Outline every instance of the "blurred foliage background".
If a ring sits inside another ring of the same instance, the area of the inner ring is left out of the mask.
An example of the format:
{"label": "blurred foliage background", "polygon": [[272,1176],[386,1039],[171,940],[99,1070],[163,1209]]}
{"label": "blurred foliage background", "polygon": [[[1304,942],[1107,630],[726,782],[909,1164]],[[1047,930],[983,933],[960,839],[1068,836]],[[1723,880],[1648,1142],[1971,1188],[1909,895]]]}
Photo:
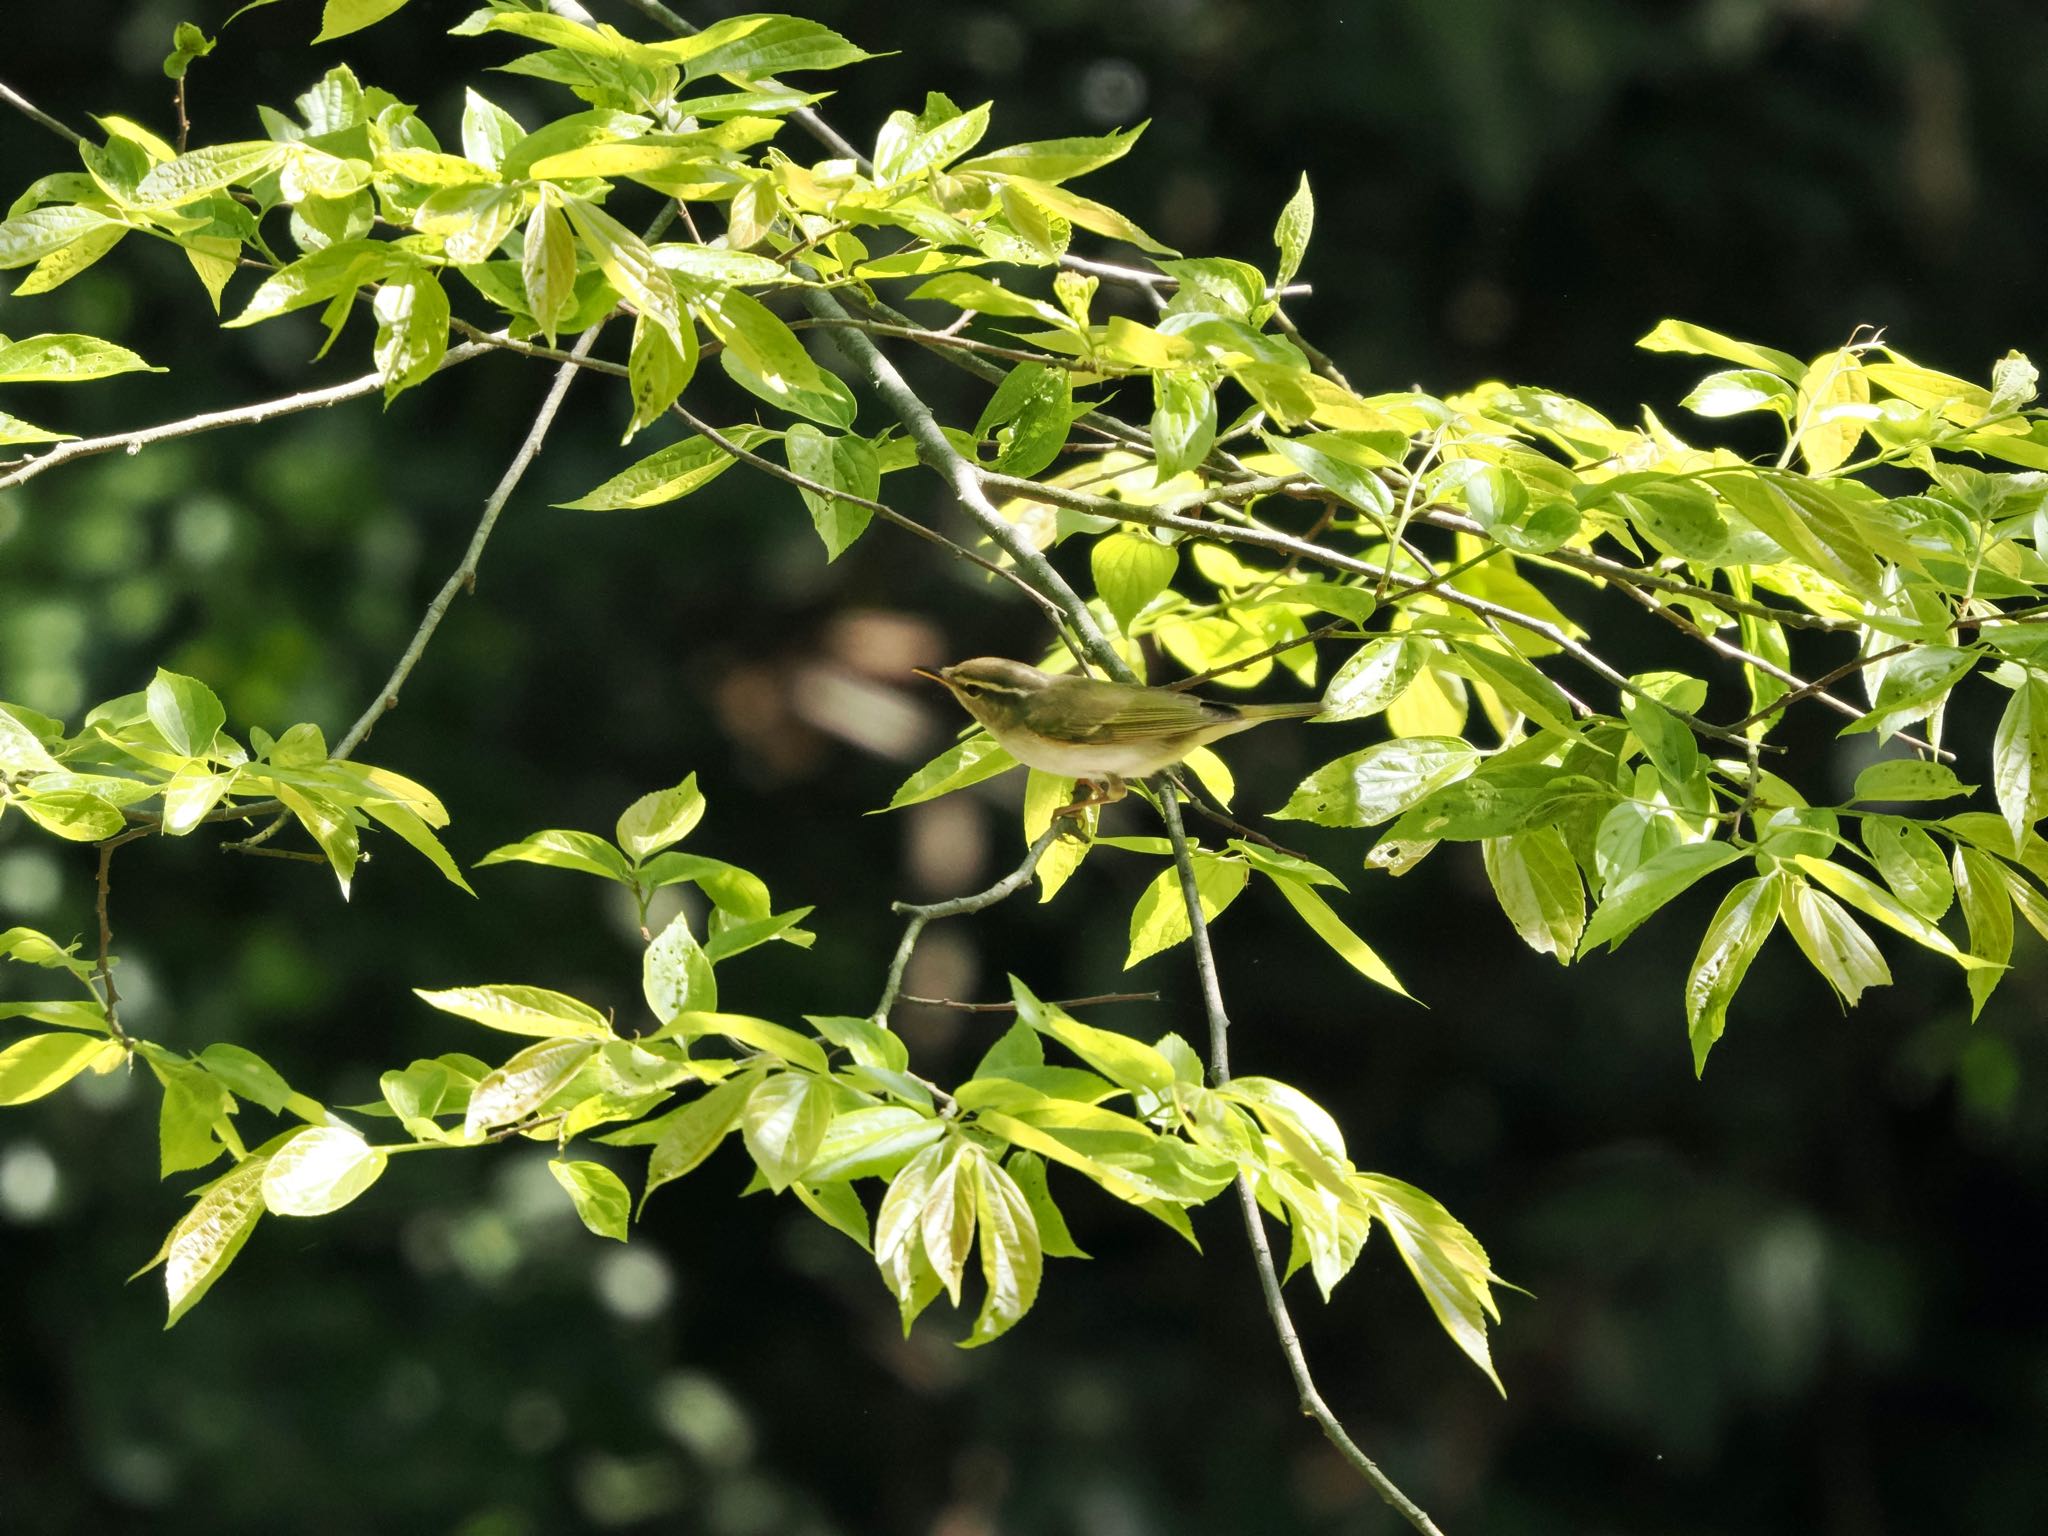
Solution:
{"label": "blurred foliage background", "polygon": [[[1071,1189],[1068,1214],[1095,1263],[1060,1262],[1022,1334],[969,1356],[937,1313],[906,1343],[866,1258],[785,1200],[736,1200],[737,1158],[665,1190],[625,1250],[583,1233],[531,1147],[401,1161],[366,1201],[320,1223],[267,1222],[220,1290],[170,1335],[154,1279],[121,1288],[184,1206],[154,1172],[155,1087],[116,1075],[0,1118],[0,1496],[7,1530],[827,1533],[1387,1532],[1397,1525],[1295,1413],[1228,1201],[1201,1215],[1202,1260],[1140,1215]],[[2034,957],[1972,1029],[1955,975],[1891,947],[1899,981],[1846,1019],[1780,937],[1761,959],[1704,1083],[1693,1082],[1678,991],[1710,899],[1696,894],[1617,955],[1566,972],[1521,948],[1484,892],[1478,860],[1449,854],[1399,882],[1360,876],[1346,910],[1430,1006],[1370,994],[1275,902],[1248,897],[1219,929],[1240,1067],[1295,1079],[1340,1115],[1361,1161],[1438,1194],[1521,1286],[1496,1339],[1505,1403],[1447,1345],[1385,1250],[1324,1305],[1296,1300],[1327,1397],[1452,1532],[2013,1531],[2048,1525],[2048,1330],[2022,1251],[2048,1214],[2048,974]],[[896,0],[796,7],[893,56],[843,74],[828,113],[858,140],[929,88],[998,104],[995,142],[1154,122],[1138,151],[1088,186],[1185,249],[1267,260],[1274,214],[1306,168],[1320,203],[1299,318],[1363,388],[1535,382],[1710,438],[1674,407],[1697,369],[1628,344],[1666,313],[1810,354],[1873,322],[1928,364],[1979,377],[2008,345],[2039,354],[2048,15],[2020,0],[1697,0],[1644,7],[1601,1]],[[817,902],[815,950],[758,949],[722,977],[732,1006],[767,1015],[865,1010],[879,988],[891,899],[970,889],[1015,856],[1015,778],[896,817],[864,817],[958,722],[905,668],[1044,643],[1034,614],[882,528],[828,568],[794,495],[736,472],[681,506],[601,517],[550,510],[621,467],[622,395],[586,379],[429,658],[367,752],[438,789],[464,860],[544,824],[604,828],[632,796],[697,770],[713,808],[690,846],[757,867],[783,902]],[[239,732],[311,718],[336,734],[370,696],[448,568],[546,384],[539,367],[498,357],[409,395],[77,465],[0,499],[0,697],[71,717],[166,665],[210,680]],[[331,1103],[371,1099],[382,1067],[476,1042],[407,988],[524,980],[630,1006],[638,970],[630,917],[571,875],[487,870],[474,903],[398,854],[369,865],[348,905],[318,871],[227,857],[197,838],[144,843],[121,860],[114,913],[133,1027],[180,1047],[241,1040]],[[223,335],[177,254],[134,242],[51,298],[0,303],[6,333],[78,328],[130,344],[173,371],[21,399],[20,414],[90,435],[362,372],[364,329],[311,369],[313,315]],[[453,134],[463,83],[498,53],[440,33],[466,6],[419,0],[394,22],[317,51],[306,0],[246,16],[191,76],[195,142],[255,136],[257,100],[282,107],[339,57]],[[1140,870],[1099,854],[1052,908],[1017,902],[929,934],[912,990],[989,997],[1012,968],[1049,996],[1114,988]],[[111,111],[172,130],[161,57],[177,20],[217,26],[227,3],[73,0],[7,19],[3,77],[68,122]],[[91,858],[0,826],[0,920],[81,933],[91,924]],[[1336,733],[1272,730],[1234,745],[1246,806],[1275,806]],[[1178,950],[1131,974],[1164,1000],[1105,1014],[1135,1032],[1192,1027],[1192,979]],[[65,145],[14,114],[0,115],[0,190],[72,163]],[[941,1078],[970,1062],[989,1026],[936,1013],[907,1024]],[[485,88],[531,122],[567,109],[535,82],[497,76]],[[950,420],[979,407],[957,374],[917,367]],[[1308,846],[1354,870],[1358,843]]]}

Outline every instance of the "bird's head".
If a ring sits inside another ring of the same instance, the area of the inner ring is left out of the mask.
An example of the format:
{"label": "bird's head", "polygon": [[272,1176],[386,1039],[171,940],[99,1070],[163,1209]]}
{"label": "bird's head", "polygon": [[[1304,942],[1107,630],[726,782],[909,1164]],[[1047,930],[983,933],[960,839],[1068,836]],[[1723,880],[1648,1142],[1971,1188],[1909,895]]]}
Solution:
{"label": "bird's head", "polygon": [[935,671],[919,668],[915,673],[944,685],[976,721],[995,732],[1019,718],[1028,702],[1052,681],[1049,675],[1022,662],[996,657],[978,657]]}

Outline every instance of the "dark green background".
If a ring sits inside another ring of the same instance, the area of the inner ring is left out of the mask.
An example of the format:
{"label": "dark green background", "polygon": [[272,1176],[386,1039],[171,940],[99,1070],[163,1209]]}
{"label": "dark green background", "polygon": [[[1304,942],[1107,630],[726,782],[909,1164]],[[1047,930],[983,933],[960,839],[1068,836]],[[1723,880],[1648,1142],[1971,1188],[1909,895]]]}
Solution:
{"label": "dark green background", "polygon": [[[905,1342],[866,1258],[785,1201],[740,1200],[733,1153],[663,1193],[625,1251],[581,1232],[532,1148],[401,1159],[367,1199],[316,1224],[269,1220],[207,1303],[167,1336],[156,1278],[121,1287],[183,1208],[184,1181],[154,1182],[155,1089],[141,1078],[87,1082],[0,1122],[0,1527],[22,1534],[87,1530],[532,1533],[561,1530],[1006,1533],[1383,1532],[1397,1524],[1295,1415],[1228,1201],[1199,1217],[1206,1258],[1114,1202],[1058,1185],[1091,1263],[1058,1262],[1026,1326],[996,1348],[962,1355],[942,1311]],[[1427,1011],[1367,989],[1256,890],[1218,932],[1240,1067],[1293,1079],[1339,1113],[1362,1164],[1422,1184],[1467,1221],[1518,1285],[1495,1340],[1506,1402],[1456,1354],[1380,1242],[1327,1308],[1304,1283],[1294,1301],[1328,1397],[1385,1465],[1454,1533],[2023,1531],[2048,1523],[2048,1339],[2028,1252],[2048,1212],[2048,1043],[2037,950],[1972,1029],[1954,970],[1891,950],[1899,984],[1846,1018],[1780,937],[1757,964],[1704,1084],[1693,1082],[1678,991],[1710,899],[1695,895],[1616,955],[1565,972],[1515,942],[1470,855],[1449,850],[1400,882],[1360,878],[1344,910],[1402,970]],[[1134,155],[1088,184],[1176,245],[1269,261],[1272,219],[1306,167],[1319,207],[1299,317],[1365,388],[1532,381],[1710,436],[1674,404],[1701,368],[1629,349],[1666,313],[1812,354],[1872,322],[1928,364],[1979,377],[2008,345],[2037,353],[2048,24],[2020,0],[1711,0],[1690,4],[1425,0],[1363,4],[904,2],[807,8],[888,57],[844,75],[828,112],[858,140],[928,89],[997,102],[998,142],[1154,121]],[[815,950],[760,950],[723,969],[727,1005],[778,1017],[870,1007],[897,897],[968,889],[1013,857],[1015,782],[919,818],[865,818],[907,769],[819,727],[835,713],[935,750],[955,721],[902,677],[907,664],[1041,646],[1035,615],[880,528],[829,569],[792,494],[736,473],[680,507],[602,517],[549,510],[621,467],[622,396],[585,380],[405,700],[365,750],[440,790],[464,861],[541,824],[603,828],[631,796],[697,770],[713,809],[690,846],[759,868],[784,902],[817,903]],[[69,716],[168,665],[211,680],[237,729],[353,719],[446,573],[546,384],[537,366],[496,357],[406,396],[72,467],[0,499],[0,697]],[[228,858],[203,836],[122,853],[114,908],[135,1028],[182,1047],[241,1040],[330,1103],[373,1098],[380,1068],[489,1041],[414,1002],[409,987],[518,979],[632,1006],[636,945],[593,881],[523,867],[482,871],[475,903],[383,845],[346,906],[317,870]],[[75,390],[19,389],[0,406],[87,435],[362,372],[366,330],[310,370],[311,316],[222,335],[177,253],[134,240],[53,298],[0,304],[7,334],[78,328],[125,341],[174,371]],[[466,7],[426,0],[364,36],[313,50],[311,0],[247,16],[193,73],[195,141],[243,138],[338,58],[413,102],[452,140],[462,83],[511,47],[439,35]],[[228,5],[74,1],[6,16],[0,76],[71,122],[115,111],[170,129],[160,58],[176,20],[218,24]],[[1148,868],[1100,854],[1059,901],[933,930],[982,997],[1016,968],[1048,995],[1119,987],[1124,922]],[[90,852],[27,834],[0,824],[0,920],[78,934],[91,923]],[[1255,809],[1352,740],[1337,729],[1262,732],[1230,752]],[[1184,953],[1132,973],[1164,1001],[1104,1015],[1136,1033],[1197,1026]],[[1,114],[0,193],[70,162],[57,140]],[[969,1064],[986,1026],[941,1015],[906,1024],[937,1077]],[[533,123],[565,100],[498,76],[485,88]],[[979,408],[953,374],[917,367],[954,421]],[[950,518],[935,487],[907,478],[891,487],[919,515]],[[732,421],[750,404],[708,380],[698,408]],[[1818,727],[1803,769],[1815,794],[1835,792]],[[1365,840],[1334,835],[1311,845],[1350,872]],[[46,1211],[31,1197],[53,1158],[60,1187]]]}

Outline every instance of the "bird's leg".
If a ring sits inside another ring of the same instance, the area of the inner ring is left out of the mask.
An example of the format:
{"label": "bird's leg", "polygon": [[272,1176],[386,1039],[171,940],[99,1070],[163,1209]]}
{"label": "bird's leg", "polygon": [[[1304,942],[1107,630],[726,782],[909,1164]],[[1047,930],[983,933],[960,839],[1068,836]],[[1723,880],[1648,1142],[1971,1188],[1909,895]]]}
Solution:
{"label": "bird's leg", "polygon": [[1099,780],[1082,779],[1076,781],[1077,795],[1073,802],[1055,813],[1055,818],[1075,816],[1089,808],[1113,803],[1125,797],[1128,791],[1124,779],[1110,774]]}

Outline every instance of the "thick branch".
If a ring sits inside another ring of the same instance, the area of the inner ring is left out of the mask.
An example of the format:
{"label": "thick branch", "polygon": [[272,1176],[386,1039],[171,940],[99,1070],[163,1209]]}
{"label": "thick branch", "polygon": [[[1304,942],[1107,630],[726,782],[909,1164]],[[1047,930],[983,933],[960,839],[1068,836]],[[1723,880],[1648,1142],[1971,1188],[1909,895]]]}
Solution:
{"label": "thick branch", "polygon": [[[1058,606],[1074,639],[1089,656],[1119,681],[1135,682],[1135,676],[1101,631],[1087,605],[1035,546],[996,509],[983,487],[984,472],[957,452],[923,402],[869,337],[856,328],[835,332],[839,344],[858,365],[918,448],[921,459],[949,483],[957,499],[989,539],[1008,555],[1022,576]],[[846,321],[849,317],[834,295],[815,288],[804,293],[805,304],[819,320]]]}

